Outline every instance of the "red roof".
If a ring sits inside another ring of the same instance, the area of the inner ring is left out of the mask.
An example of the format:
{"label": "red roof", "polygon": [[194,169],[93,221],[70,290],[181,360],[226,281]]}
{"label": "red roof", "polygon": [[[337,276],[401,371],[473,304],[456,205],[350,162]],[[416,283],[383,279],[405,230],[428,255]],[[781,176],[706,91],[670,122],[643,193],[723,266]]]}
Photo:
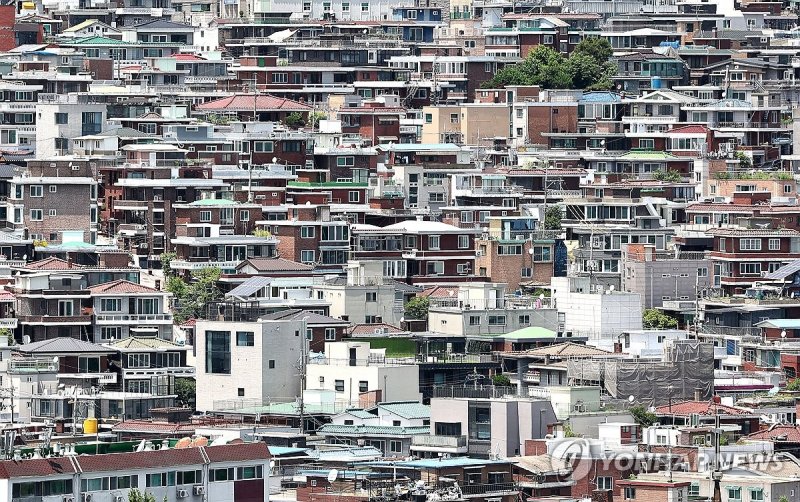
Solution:
{"label": "red roof", "polygon": [[0,301],[8,302],[9,301],[14,301],[15,297],[15,295],[8,291],[4,290],[0,290]]}
{"label": "red roof", "polygon": [[0,461],[0,478],[6,479],[22,477],[38,477],[72,475],[77,472],[70,458],[66,457],[59,458],[15,460]]}
{"label": "red roof", "polygon": [[50,257],[45,259],[29,263],[25,267],[26,269],[33,270],[65,270],[82,268],[80,266],[56,257]]}
{"label": "red roof", "polygon": [[175,55],[174,54],[173,58],[181,61],[205,61],[206,59],[193,54],[180,53]]}
{"label": "red roof", "polygon": [[121,470],[126,471],[140,469],[158,468],[182,465],[200,465],[205,464],[201,448],[184,448],[137,452],[80,456],[79,461],[82,472],[101,472]]}
{"label": "red roof", "polygon": [[457,298],[459,288],[456,286],[431,286],[422,291],[419,296],[439,298]]}
{"label": "red roof", "polygon": [[673,402],[670,406],[669,404],[657,407],[655,413],[661,416],[667,415],[688,416],[693,414],[710,416],[717,415],[750,415],[748,411],[718,403],[713,400],[708,401],[693,401]]}
{"label": "red roof", "polygon": [[126,420],[115,425],[112,429],[115,432],[145,433],[158,434],[170,434],[193,433],[197,427],[194,424],[182,423],[161,422],[148,420]]}
{"label": "red roof", "polygon": [[[245,95],[237,94],[237,95],[226,97],[195,106],[197,110],[215,110],[238,111],[252,111],[254,108],[254,95]],[[311,111],[311,106],[292,100],[264,94],[257,95],[256,107],[258,111],[264,111],[281,110],[292,111]]]}
{"label": "red roof", "polygon": [[227,445],[209,446],[204,448],[206,455],[211,462],[227,462],[269,459],[270,455],[267,444],[263,442],[256,442],[252,443],[232,444]]}
{"label": "red roof", "polygon": [[767,440],[785,442],[800,443],[800,426],[792,424],[773,424],[767,429],[757,431],[745,437],[748,439],[763,440]]}
{"label": "red roof", "polygon": [[159,291],[155,289],[125,280],[117,280],[93,286],[88,289],[94,294],[121,294],[144,293],[158,293]]}
{"label": "red roof", "polygon": [[369,324],[365,323],[357,324],[348,329],[348,333],[352,336],[371,335],[375,335],[375,329],[381,329],[386,334],[395,334],[406,332],[397,327],[387,323],[373,323]]}
{"label": "red roof", "polygon": [[667,131],[668,134],[691,134],[695,135],[700,134],[706,134],[710,131],[707,127],[700,125],[688,125],[686,126],[678,127],[671,130]]}

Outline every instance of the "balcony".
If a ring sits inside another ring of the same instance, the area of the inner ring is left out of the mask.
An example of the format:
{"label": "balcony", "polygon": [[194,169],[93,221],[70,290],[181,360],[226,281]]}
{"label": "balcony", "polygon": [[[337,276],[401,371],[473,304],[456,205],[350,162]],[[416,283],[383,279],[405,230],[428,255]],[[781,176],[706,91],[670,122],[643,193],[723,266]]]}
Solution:
{"label": "balcony", "polygon": [[446,453],[457,453],[462,454],[467,453],[467,441],[466,436],[450,436],[431,435],[427,436],[416,436],[412,437],[412,444],[410,448],[413,451],[439,452]]}
{"label": "balcony", "polygon": [[120,224],[118,227],[118,233],[122,236],[128,236],[147,235],[147,226],[144,224]]}
{"label": "balcony", "polygon": [[113,203],[113,209],[121,211],[127,210],[132,211],[146,211],[148,208],[148,201],[124,200],[115,200]]}
{"label": "balcony", "polygon": [[214,267],[224,269],[234,269],[244,260],[220,261],[198,261],[174,260],[170,264],[171,268],[175,270],[181,270],[192,271],[210,267]]}
{"label": "balcony", "polygon": [[128,323],[132,324],[143,323],[149,323],[172,324],[173,320],[172,314],[97,314],[95,317],[97,324],[111,324]]}
{"label": "balcony", "polygon": [[38,315],[30,315],[28,316],[19,316],[19,321],[24,324],[35,325],[53,325],[64,324],[87,325],[92,323],[92,315],[62,316]]}
{"label": "balcony", "polygon": [[540,298],[508,296],[504,298],[469,299],[449,298],[445,297],[441,298],[430,298],[430,310],[445,309],[456,309],[466,311],[474,310],[517,309],[529,309],[550,308],[550,298],[538,299]]}
{"label": "balcony", "polygon": [[78,373],[61,373],[58,375],[62,378],[78,380],[95,380],[99,384],[113,384],[117,383],[117,373],[111,372],[96,373],[86,372],[80,372]]}
{"label": "balcony", "polygon": [[0,319],[0,328],[10,329],[12,330],[16,328],[18,324],[18,320],[15,318],[2,318],[4,319]]}
{"label": "balcony", "polygon": [[58,363],[51,358],[25,358],[23,359],[11,359],[9,363],[9,370],[13,373],[27,373],[50,372],[58,372]]}
{"label": "balcony", "polygon": [[518,492],[518,487],[516,483],[512,482],[505,482],[503,483],[473,484],[461,485],[461,491],[464,497],[478,496],[505,495]]}

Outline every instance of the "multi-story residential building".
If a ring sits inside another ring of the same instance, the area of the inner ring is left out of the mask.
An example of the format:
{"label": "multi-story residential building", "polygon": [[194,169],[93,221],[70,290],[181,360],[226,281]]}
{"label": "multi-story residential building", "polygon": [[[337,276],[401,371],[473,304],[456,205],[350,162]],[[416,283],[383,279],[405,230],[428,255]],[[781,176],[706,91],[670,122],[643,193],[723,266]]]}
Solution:
{"label": "multi-story residential building", "polygon": [[380,397],[377,401],[419,401],[421,397],[419,390],[419,369],[413,361],[393,360],[385,356],[385,349],[371,349],[369,342],[326,342],[324,354],[309,359],[307,369],[307,390],[321,389],[335,392],[335,401],[349,407],[358,405],[360,395],[367,393],[379,393]]}
{"label": "multi-story residential building", "polygon": [[474,275],[474,263],[476,255],[474,240],[480,229],[464,229],[438,222],[418,220],[412,220],[381,227],[370,225],[354,225],[351,229],[353,241],[352,258],[359,261],[380,260],[383,264],[385,276],[402,280],[411,284],[418,284],[461,281],[465,278]]}
{"label": "multi-story residential building", "polygon": [[107,115],[106,105],[94,101],[91,94],[67,94],[39,93],[36,108],[36,154],[39,159],[46,159],[60,155],[73,154],[73,144],[71,140],[79,136],[99,133],[103,130]]}
{"label": "multi-story residential building", "polygon": [[298,203],[286,206],[288,216],[287,220],[259,221],[277,237],[277,253],[281,258],[313,265],[320,269],[333,271],[341,270],[347,260],[350,240],[350,226],[347,220],[331,213],[331,204]]}
{"label": "multi-story residential building", "polygon": [[91,338],[98,343],[107,343],[125,339],[129,337],[153,337],[157,339],[168,340],[172,339],[172,315],[168,310],[169,293],[164,292],[125,280],[117,280],[88,287],[90,294],[90,310],[94,318],[94,328]]}
{"label": "multi-story residential building", "polygon": [[[307,353],[306,323],[301,320],[281,321],[253,321],[198,320],[195,329],[195,350],[200,360],[196,372],[197,386],[207,391],[198,394],[196,406],[200,410],[230,409],[236,407],[236,403],[247,403],[251,406],[258,406],[270,402],[293,402],[302,390],[296,366]],[[232,305],[218,304],[223,313],[219,318],[224,319],[227,314],[224,310]],[[309,371],[308,382],[314,382]],[[209,309],[213,310],[217,307],[210,304]]]}
{"label": "multi-story residential building", "polygon": [[132,337],[110,342],[107,346],[117,352],[109,356],[109,363],[117,374],[119,389],[124,392],[151,394],[155,396],[171,396],[176,394],[175,378],[192,378],[195,374],[195,368],[187,364],[187,347],[156,337]]}
{"label": "multi-story residential building", "polygon": [[743,294],[765,275],[777,270],[783,265],[800,257],[800,234],[797,230],[784,229],[758,228],[734,227],[710,229],[709,233],[713,238],[714,246],[708,257],[713,267],[711,271],[713,286],[720,288],[727,295]]}

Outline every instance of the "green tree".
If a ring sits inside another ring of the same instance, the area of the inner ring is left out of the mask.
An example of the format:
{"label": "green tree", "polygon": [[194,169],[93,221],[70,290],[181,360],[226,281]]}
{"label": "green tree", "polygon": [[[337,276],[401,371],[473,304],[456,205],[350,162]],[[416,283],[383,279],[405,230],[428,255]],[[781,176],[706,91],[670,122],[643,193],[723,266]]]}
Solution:
{"label": "green tree", "polygon": [[560,206],[555,205],[548,208],[545,214],[545,220],[544,225],[546,230],[559,230],[562,228],[561,223],[563,216],[563,212]]}
{"label": "green tree", "polygon": [[677,171],[673,170],[668,170],[666,171],[662,170],[658,170],[653,173],[653,178],[660,181],[673,182],[679,182],[682,178],[681,174]]}
{"label": "green tree", "polygon": [[790,391],[796,391],[800,390],[800,378],[794,378],[786,385],[785,390]]}
{"label": "green tree", "polygon": [[153,494],[145,492],[142,492],[137,489],[130,489],[128,496],[128,502],[157,502]]}
{"label": "green tree", "polygon": [[305,125],[305,120],[303,116],[300,112],[292,112],[286,116],[283,122],[288,127],[293,128],[297,128]]}
{"label": "green tree", "polygon": [[737,150],[734,154],[734,158],[739,161],[739,169],[750,169],[752,166],[752,159],[747,155],[743,152]]}
{"label": "green tree", "polygon": [[564,437],[567,438],[574,438],[579,436],[577,435],[569,424],[565,423],[563,426]]}
{"label": "green tree", "polygon": [[178,277],[172,277],[167,280],[166,287],[167,291],[173,294],[176,306],[173,313],[175,320],[180,323],[192,318],[196,318],[200,316],[207,304],[221,299],[223,295],[217,284],[221,274],[220,268],[208,267],[193,272],[189,283]]}
{"label": "green tree", "polygon": [[13,333],[10,329],[6,328],[0,328],[0,338],[6,338],[9,346],[15,345],[14,344],[14,340]]}
{"label": "green tree", "polygon": [[646,309],[643,314],[643,327],[651,329],[662,329],[677,328],[678,324],[677,320],[669,316],[658,309],[652,308],[650,309]]}
{"label": "green tree", "polygon": [[629,408],[629,413],[633,416],[634,420],[639,426],[643,427],[648,427],[652,425],[657,422],[657,417],[654,413],[650,412],[642,405],[636,405]]}
{"label": "green tree", "polygon": [[175,393],[177,397],[178,404],[185,407],[193,407],[196,399],[196,382],[194,378],[175,378]]}
{"label": "green tree", "polygon": [[[570,76],[572,88],[580,89],[584,89],[595,86],[606,78],[605,68],[603,64],[598,64],[590,55],[573,52],[566,61],[567,70]],[[608,84],[611,84],[609,79]]]}
{"label": "green tree", "polygon": [[501,387],[507,387],[511,385],[511,382],[508,376],[501,374],[495,374],[492,378],[493,385]]}
{"label": "green tree", "polygon": [[428,297],[417,296],[408,301],[405,305],[405,314],[410,318],[423,320],[427,319],[430,301]]}
{"label": "green tree", "polygon": [[575,48],[572,54],[577,54],[586,55],[592,58],[597,64],[601,65],[609,61],[613,54],[613,49],[610,43],[606,38],[600,37],[589,37],[583,39]]}
{"label": "green tree", "polygon": [[160,259],[162,266],[162,270],[165,278],[175,275],[170,265],[173,260],[177,257],[176,253],[172,252],[167,252],[160,255]]}

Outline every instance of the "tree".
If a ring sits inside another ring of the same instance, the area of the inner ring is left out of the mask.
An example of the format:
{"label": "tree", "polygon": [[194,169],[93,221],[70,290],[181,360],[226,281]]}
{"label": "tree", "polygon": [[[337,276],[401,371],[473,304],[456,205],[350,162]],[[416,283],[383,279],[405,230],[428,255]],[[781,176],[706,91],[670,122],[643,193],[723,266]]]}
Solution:
{"label": "tree", "polygon": [[153,494],[145,492],[142,492],[137,489],[130,489],[128,496],[128,502],[157,502]]}
{"label": "tree", "polygon": [[10,329],[6,328],[0,328],[0,338],[6,338],[9,346],[15,345],[14,344],[14,338],[13,333]]}
{"label": "tree", "polygon": [[429,307],[429,298],[417,296],[408,301],[405,305],[405,314],[412,319],[416,319],[423,320],[427,319]]}
{"label": "tree", "polygon": [[167,281],[166,290],[174,295],[176,305],[173,314],[176,321],[180,323],[192,318],[196,318],[200,316],[207,304],[217,301],[223,296],[217,284],[221,274],[220,268],[208,267],[193,272],[191,282],[187,283],[179,277],[170,277]]}
{"label": "tree", "polygon": [[786,385],[785,390],[790,391],[796,391],[800,390],[800,378],[794,378]]}
{"label": "tree", "polygon": [[634,420],[639,426],[643,427],[649,427],[657,422],[657,417],[654,413],[650,412],[642,405],[636,405],[629,408],[629,413],[633,416]]}
{"label": "tree", "polygon": [[288,127],[293,128],[297,128],[305,125],[305,120],[300,112],[292,112],[286,116],[284,120],[284,124]]}
{"label": "tree", "polygon": [[682,178],[681,174],[677,171],[673,170],[668,170],[666,171],[662,170],[658,170],[653,173],[653,178],[660,181],[673,182],[679,182]]}
{"label": "tree", "polygon": [[160,259],[162,266],[162,270],[165,278],[170,277],[174,274],[172,269],[170,265],[173,260],[177,257],[176,253],[172,252],[165,252],[160,255]]}
{"label": "tree", "polygon": [[196,382],[194,378],[175,378],[175,393],[177,397],[178,404],[185,407],[193,407],[196,397]]}
{"label": "tree", "polygon": [[664,329],[677,328],[678,324],[677,320],[664,313],[660,310],[653,308],[649,309],[646,309],[643,314],[643,325],[645,328],[656,329]]}
{"label": "tree", "polygon": [[501,374],[497,374],[492,377],[493,386],[506,387],[511,386],[511,382],[508,376]]}
{"label": "tree", "polygon": [[734,154],[734,158],[739,161],[739,169],[750,169],[752,166],[752,159],[747,155],[743,152],[737,150]]}
{"label": "tree", "polygon": [[600,37],[589,37],[583,39],[575,48],[572,54],[579,54],[591,57],[597,64],[601,65],[607,62],[613,55],[613,49],[610,43],[606,38]]}
{"label": "tree", "polygon": [[550,207],[546,211],[545,216],[545,220],[544,225],[546,230],[561,230],[561,221],[563,218],[563,214],[562,210],[560,206],[555,205]]}

